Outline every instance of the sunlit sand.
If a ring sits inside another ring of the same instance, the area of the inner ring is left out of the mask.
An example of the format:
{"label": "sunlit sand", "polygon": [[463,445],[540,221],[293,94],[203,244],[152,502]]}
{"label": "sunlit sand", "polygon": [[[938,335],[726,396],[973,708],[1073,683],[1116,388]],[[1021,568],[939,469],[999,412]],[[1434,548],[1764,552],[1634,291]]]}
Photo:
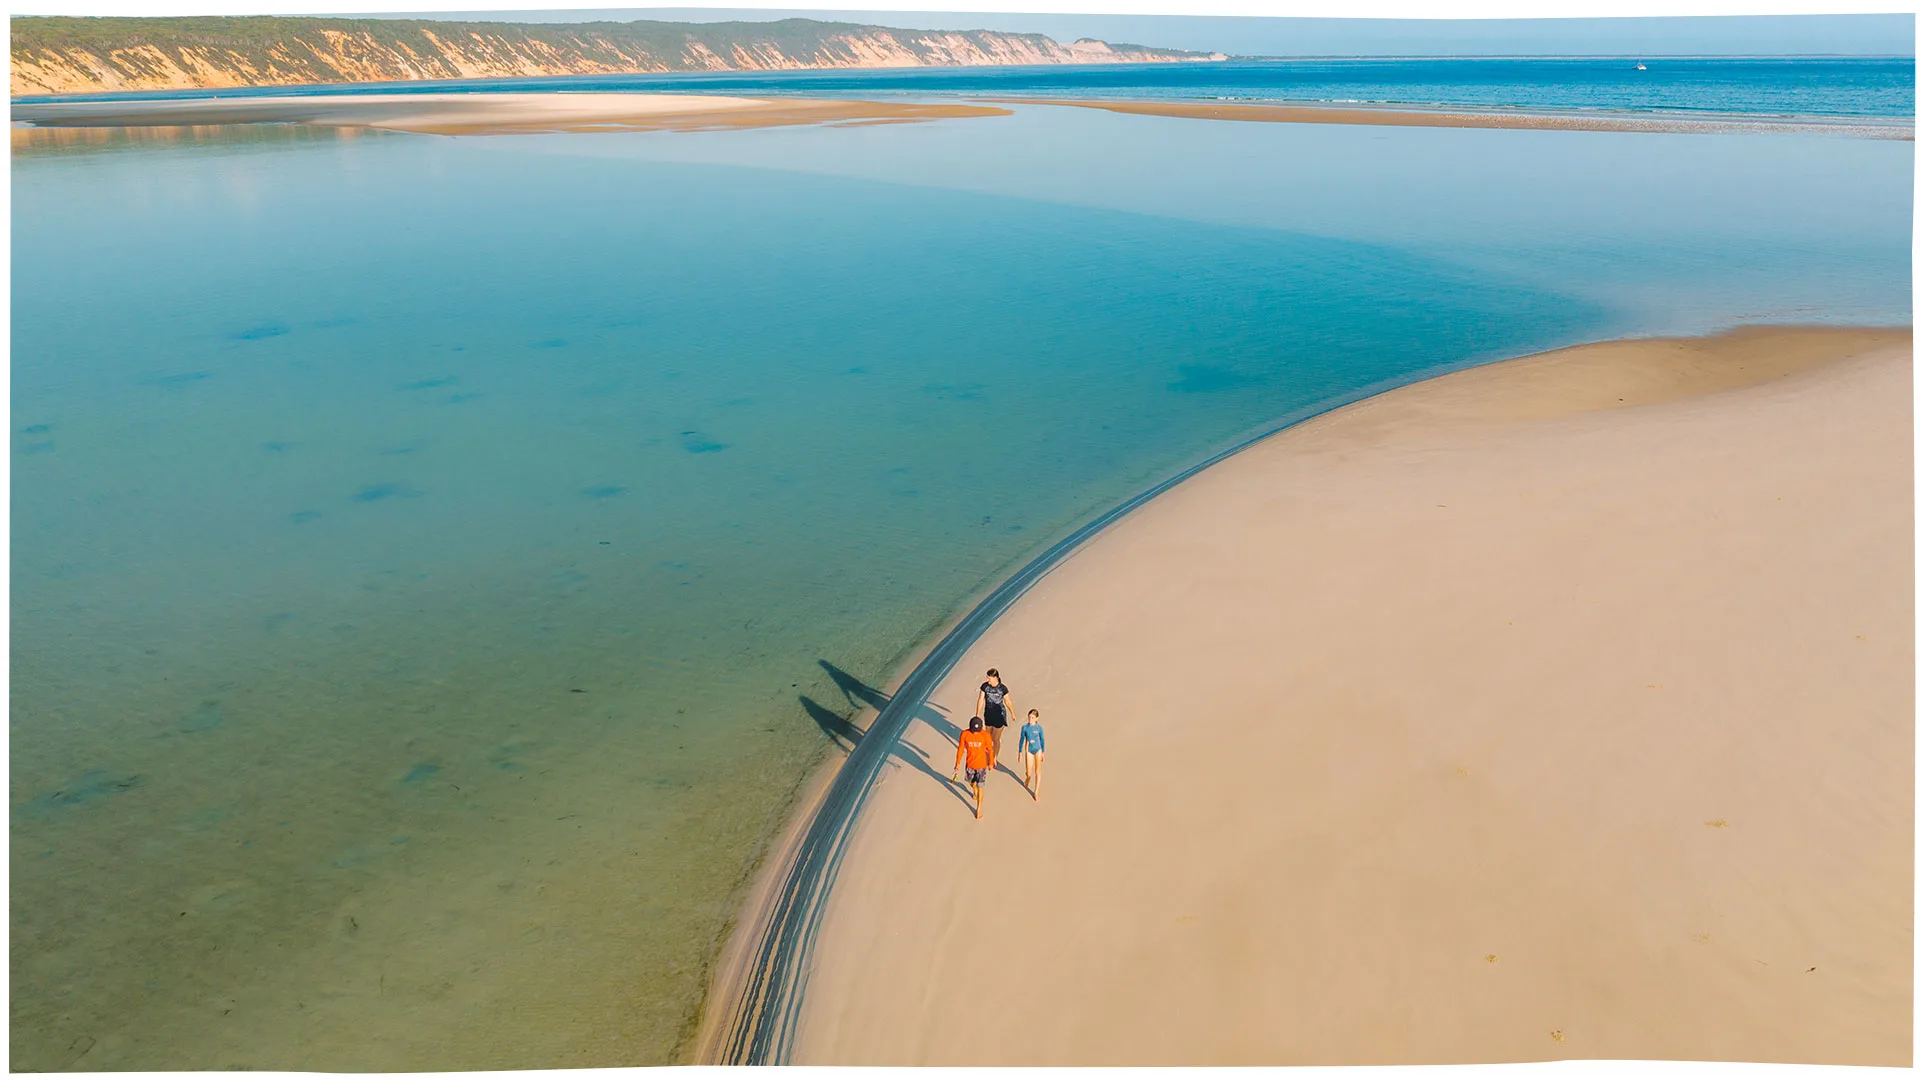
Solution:
{"label": "sunlit sand", "polygon": [[[865,814],[833,893],[815,955],[795,1057],[800,1063],[968,1065],[1469,1063],[1580,1057],[1908,1065],[1911,1047],[1913,662],[1911,332],[1753,329],[1715,338],[1597,344],[1449,375],[1368,400],[1287,431],[1203,473],[1112,528],[1039,584],[979,641],[931,701],[941,720],[916,723]],[[1002,669],[1021,709],[1041,708],[1050,738],[1046,800],[1032,803],[1011,771],[993,775],[984,821],[915,759],[945,764],[987,666]],[[973,1001],[993,1002],[994,1023],[958,1022]]]}

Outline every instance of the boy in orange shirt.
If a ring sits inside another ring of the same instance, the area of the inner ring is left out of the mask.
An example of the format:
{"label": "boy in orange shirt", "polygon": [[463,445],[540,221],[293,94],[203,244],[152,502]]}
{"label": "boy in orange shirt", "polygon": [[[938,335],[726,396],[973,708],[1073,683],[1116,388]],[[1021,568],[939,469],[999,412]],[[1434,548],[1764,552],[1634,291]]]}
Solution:
{"label": "boy in orange shirt", "polygon": [[983,718],[976,716],[969,721],[968,729],[959,735],[953,779],[957,783],[960,779],[960,770],[964,767],[973,793],[976,820],[983,815],[983,786],[988,774],[995,765],[995,758],[992,738],[984,729]]}

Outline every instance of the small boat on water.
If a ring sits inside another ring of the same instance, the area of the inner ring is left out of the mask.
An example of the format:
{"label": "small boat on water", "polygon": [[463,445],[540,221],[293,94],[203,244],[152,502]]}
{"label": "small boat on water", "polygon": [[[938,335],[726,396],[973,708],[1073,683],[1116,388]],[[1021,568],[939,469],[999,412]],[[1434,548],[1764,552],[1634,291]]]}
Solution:
{"label": "small boat on water", "polygon": [[1643,71],[1647,70],[1646,65],[1642,62],[1636,62],[1636,70]]}

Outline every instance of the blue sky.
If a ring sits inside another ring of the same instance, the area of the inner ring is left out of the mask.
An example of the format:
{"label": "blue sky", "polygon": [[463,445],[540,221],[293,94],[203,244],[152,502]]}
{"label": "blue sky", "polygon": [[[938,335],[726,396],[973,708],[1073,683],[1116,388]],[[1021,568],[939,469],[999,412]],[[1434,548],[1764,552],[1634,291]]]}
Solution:
{"label": "blue sky", "polygon": [[796,16],[920,29],[987,29],[1042,33],[1061,41],[1082,37],[1244,55],[1914,55],[1915,21],[1912,14],[1715,16],[1655,18],[1481,19],[1348,19],[1205,16],[973,13],[817,9],[623,8],[411,13],[412,17],[550,22],[649,19],[680,21],[764,20]]}

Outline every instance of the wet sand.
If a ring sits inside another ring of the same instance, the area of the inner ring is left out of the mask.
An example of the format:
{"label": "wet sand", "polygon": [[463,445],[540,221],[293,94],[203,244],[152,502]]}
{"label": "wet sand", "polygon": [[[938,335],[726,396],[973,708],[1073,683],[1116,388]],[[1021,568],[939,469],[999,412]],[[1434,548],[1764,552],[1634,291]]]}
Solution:
{"label": "wet sand", "polygon": [[566,132],[679,130],[719,130],[811,124],[861,124],[915,122],[934,119],[1010,115],[1009,109],[994,106],[664,94],[596,93],[391,94],[233,97],[162,101],[61,102],[12,105],[12,120],[44,127],[182,126],[251,123],[295,123],[335,127],[366,127],[435,134],[464,135]]}
{"label": "wet sand", "polygon": [[[1608,342],[1452,374],[1364,401],[1282,433],[1186,482],[1108,530],[1037,585],[972,648],[913,727],[866,809],[829,903],[801,1016],[797,1063],[922,1065],[1419,1064],[1590,1058],[1707,1059],[1907,1066],[1911,1053],[1914,642],[1911,331],[1750,329],[1711,339]],[[993,777],[983,822],[943,776],[985,667],[1004,671],[1018,711],[1041,708],[1050,743],[1043,801],[1033,802],[1011,771]],[[980,1001],[987,1021],[959,1022]]]}
{"label": "wet sand", "polygon": [[1070,106],[1139,115],[1244,122],[1433,127],[1679,133],[1766,132],[1835,134],[1867,138],[1910,141],[1914,138],[1913,125],[1890,122],[1711,116],[1593,115],[1505,110],[1460,110],[1175,101],[1104,101],[1100,100],[997,98],[989,100],[1010,104]]}

